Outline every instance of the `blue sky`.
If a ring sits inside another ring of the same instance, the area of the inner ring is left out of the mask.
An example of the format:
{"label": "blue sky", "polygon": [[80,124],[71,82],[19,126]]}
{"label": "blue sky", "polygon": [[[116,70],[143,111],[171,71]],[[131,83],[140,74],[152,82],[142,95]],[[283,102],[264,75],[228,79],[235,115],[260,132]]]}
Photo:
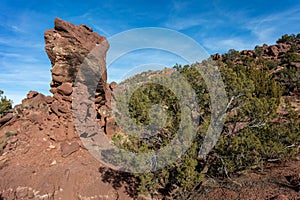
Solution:
{"label": "blue sky", "polygon": [[[103,1],[53,0],[41,1],[1,0],[0,7],[0,89],[5,91],[6,96],[11,99],[17,104],[23,99],[29,90],[36,90],[49,95],[50,72],[51,64],[44,50],[44,41],[43,34],[45,30],[53,27],[54,18],[58,17],[76,24],[86,24],[94,29],[94,31],[109,38],[116,34],[133,28],[150,27],[161,27],[171,29],[187,35],[196,41],[210,54],[218,52],[223,53],[232,48],[239,50],[246,49],[253,49],[255,45],[272,44],[283,34],[300,33],[300,1],[283,0],[263,1],[259,0],[245,1],[222,0],[198,1],[154,1],[119,1],[109,0]],[[168,66],[185,61],[164,52],[145,50],[118,60],[109,69],[109,81],[119,80],[134,66],[148,62],[153,62]]]}

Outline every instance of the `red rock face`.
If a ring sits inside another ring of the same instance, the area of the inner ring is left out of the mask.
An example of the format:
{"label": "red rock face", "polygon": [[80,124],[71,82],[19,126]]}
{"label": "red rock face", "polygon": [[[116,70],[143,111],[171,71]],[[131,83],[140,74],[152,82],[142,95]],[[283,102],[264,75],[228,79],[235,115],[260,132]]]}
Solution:
{"label": "red rock face", "polygon": [[[77,72],[80,66],[86,57],[92,50],[98,44],[102,44],[106,52],[109,46],[107,41],[105,37],[101,36],[96,33],[90,28],[85,25],[76,26],[72,24],[57,18],[55,21],[55,28],[45,31],[44,36],[46,45],[45,49],[52,64],[52,81],[51,86],[56,87],[60,85],[65,82],[73,83]],[[106,71],[103,72],[100,82],[106,83],[107,79]]]}
{"label": "red rock face", "polygon": [[70,98],[63,96],[70,96],[72,92],[72,87],[76,78],[79,69],[84,61],[87,57],[97,45],[101,45],[101,49],[104,53],[98,57],[96,65],[99,65],[103,67],[97,90],[101,93],[101,96],[105,97],[105,94],[107,82],[107,74],[105,64],[105,55],[109,46],[106,38],[95,33],[90,27],[83,25],[76,26],[60,19],[55,19],[55,25],[54,29],[47,30],[44,35],[46,46],[45,48],[48,56],[52,64],[52,68],[51,70],[52,74],[51,91],[54,95],[55,99],[59,101],[64,100],[70,101]]}
{"label": "red rock face", "polygon": [[[54,99],[49,110],[58,116],[63,116],[66,118],[71,118],[71,110],[73,86],[75,81],[79,79],[87,79],[90,77],[82,77],[82,74],[77,74],[84,62],[88,62],[92,70],[101,69],[100,79],[97,85],[94,96],[97,110],[106,110],[106,113],[109,113],[111,98],[111,88],[107,82],[107,76],[105,58],[109,45],[105,37],[101,36],[94,32],[90,27],[83,25],[76,26],[60,19],[55,19],[55,25],[54,29],[46,30],[44,36],[46,45],[45,49],[52,64],[52,80],[50,84]],[[106,115],[97,115],[103,123],[101,125],[105,131],[106,120]],[[93,51],[95,47],[99,48],[100,45],[100,52]],[[89,59],[91,55],[97,57],[97,59]]]}

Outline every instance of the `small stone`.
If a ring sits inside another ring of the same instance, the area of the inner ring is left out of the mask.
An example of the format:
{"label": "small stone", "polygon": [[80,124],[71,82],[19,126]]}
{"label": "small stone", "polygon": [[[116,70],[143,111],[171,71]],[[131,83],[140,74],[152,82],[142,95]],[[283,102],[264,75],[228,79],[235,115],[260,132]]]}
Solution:
{"label": "small stone", "polygon": [[57,147],[53,145],[50,145],[49,148],[51,149],[55,149]]}
{"label": "small stone", "polygon": [[285,195],[282,194],[278,195],[272,198],[272,199],[277,200],[289,200],[289,198]]}
{"label": "small stone", "polygon": [[17,142],[18,140],[18,138],[12,138],[8,140],[7,141],[8,144],[13,144]]}
{"label": "small stone", "polygon": [[53,102],[53,98],[51,96],[47,96],[46,95],[45,100],[47,104],[51,104]]}
{"label": "small stone", "polygon": [[57,87],[57,92],[63,95],[64,95],[68,96],[72,94],[73,89],[72,87],[72,83],[64,82],[66,83],[61,83],[63,84]]}
{"label": "small stone", "polygon": [[62,157],[66,157],[79,150],[80,146],[77,142],[72,142],[74,143],[69,144],[66,142],[62,142],[61,145],[61,153]]}
{"label": "small stone", "polygon": [[66,105],[60,105],[58,108],[58,110],[62,113],[69,113],[70,111],[69,107]]}
{"label": "small stone", "polygon": [[285,176],[286,180],[293,186],[298,186],[299,188],[300,184],[300,173],[296,174],[294,174],[289,176]]}
{"label": "small stone", "polygon": [[5,117],[0,118],[0,125],[3,124],[4,124],[13,118],[13,113],[9,113],[4,116]]}
{"label": "small stone", "polygon": [[51,87],[50,92],[53,94],[57,93],[57,88],[52,88]]}
{"label": "small stone", "polygon": [[28,194],[28,188],[24,187],[19,187],[21,186],[17,187],[16,192],[17,199],[21,199],[25,198]]}
{"label": "small stone", "polygon": [[111,82],[109,85],[110,88],[113,92],[113,90],[117,85],[117,83],[115,82]]}
{"label": "small stone", "polygon": [[52,166],[57,164],[57,161],[55,160],[54,159],[50,165],[51,166]]}
{"label": "small stone", "polygon": [[34,194],[32,190],[29,190],[28,193],[28,199],[33,199],[34,198]]}
{"label": "small stone", "polygon": [[115,120],[114,117],[107,117],[105,123],[106,127],[105,128],[106,135],[110,138],[114,135],[117,130],[115,129],[117,128],[115,124]]}

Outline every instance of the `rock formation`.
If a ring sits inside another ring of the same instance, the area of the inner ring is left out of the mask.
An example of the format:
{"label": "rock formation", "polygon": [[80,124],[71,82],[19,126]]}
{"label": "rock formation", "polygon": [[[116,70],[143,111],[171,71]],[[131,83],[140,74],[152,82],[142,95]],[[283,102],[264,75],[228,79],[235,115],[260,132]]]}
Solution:
{"label": "rock formation", "polygon": [[[107,199],[111,200],[118,199],[126,200],[136,197],[134,181],[130,182],[130,177],[125,174],[118,174],[105,168],[102,164],[91,155],[83,145],[74,126],[74,119],[72,113],[72,105],[74,88],[77,78],[81,81],[96,81],[96,87],[94,92],[94,96],[90,99],[95,105],[100,125],[105,133],[110,137],[114,134],[117,129],[111,113],[111,101],[112,93],[117,83],[107,83],[107,76],[105,66],[105,54],[109,46],[105,37],[100,36],[89,27],[85,25],[76,26],[60,19],[55,19],[55,27],[45,32],[46,51],[52,64],[52,71],[51,91],[54,96],[47,96],[35,91],[30,91],[21,104],[14,107],[14,113],[10,112],[4,117],[0,119],[0,200],[5,199],[9,200],[20,199]],[[299,168],[299,162],[295,161],[291,169],[283,167],[278,173],[280,177],[285,176],[288,186],[299,190],[299,174],[292,171]],[[282,53],[288,51],[292,46],[288,44],[279,44],[268,47],[263,46],[263,56],[278,59]],[[97,66],[103,66],[99,74],[99,80],[87,80],[86,74],[78,74],[84,62],[90,62],[92,74],[98,70]],[[271,177],[272,183],[268,186],[276,193],[269,199],[288,199],[279,192],[285,192],[286,188],[277,187],[273,184],[274,177]],[[97,59],[93,59],[93,49],[98,46],[101,56]],[[255,51],[246,50],[240,53],[256,58]],[[239,198],[243,198],[234,184],[234,194]],[[245,198],[249,197],[247,187],[243,193]],[[260,191],[261,187],[258,183],[256,188],[250,190]],[[216,55],[215,60],[222,60],[222,56]],[[291,63],[299,68],[299,62]],[[216,199],[214,193],[210,199]],[[224,194],[223,188],[219,197]],[[173,70],[167,70],[170,75]],[[109,173],[103,174],[103,169]],[[206,195],[204,199],[208,199]]]}
{"label": "rock formation", "polygon": [[[72,111],[72,98],[75,80],[82,64],[96,46],[100,48],[102,56],[95,60],[95,64],[103,67],[97,83],[94,99],[97,112],[103,111],[110,112],[110,103],[111,91],[116,83],[107,84],[107,77],[105,65],[105,54],[109,46],[105,37],[100,36],[89,27],[84,25],[76,26],[60,19],[55,19],[54,29],[46,30],[45,35],[46,50],[52,65],[52,80],[50,85],[53,98],[31,90],[22,103],[14,108],[14,114],[11,113],[0,121],[0,199],[107,199],[129,199],[123,188],[118,188],[106,183],[98,169],[103,166],[85,149],[75,129]],[[98,115],[103,130],[108,130],[109,134],[113,134],[114,128],[106,128],[106,124],[110,124],[114,120],[104,114]]]}
{"label": "rock formation", "polygon": [[[116,129],[113,127],[114,119],[109,116],[110,111],[111,93],[113,88],[107,84],[107,73],[105,65],[105,56],[108,49],[109,45],[105,37],[100,36],[89,27],[85,25],[74,26],[74,25],[59,19],[55,19],[55,25],[54,29],[46,30],[45,35],[46,51],[52,64],[51,73],[52,71],[51,91],[53,94],[54,100],[51,106],[51,110],[57,115],[65,115],[65,118],[70,118],[71,105],[72,99],[72,92],[75,81],[80,79],[82,81],[95,81],[97,85],[97,88],[93,88],[90,95],[94,98],[96,108],[98,112],[98,116],[102,129],[111,137]],[[80,77],[78,70],[87,66],[88,65],[83,74],[90,70],[99,75],[99,79],[87,77]],[[83,63],[89,63],[86,65]]]}

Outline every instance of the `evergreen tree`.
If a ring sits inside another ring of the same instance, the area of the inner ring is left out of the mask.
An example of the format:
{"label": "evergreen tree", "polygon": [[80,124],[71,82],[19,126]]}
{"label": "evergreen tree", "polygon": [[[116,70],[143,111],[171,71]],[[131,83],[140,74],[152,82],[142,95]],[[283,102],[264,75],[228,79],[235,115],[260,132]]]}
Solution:
{"label": "evergreen tree", "polygon": [[7,97],[3,95],[4,93],[1,89],[0,92],[0,118],[6,115],[8,112],[12,107],[12,101],[6,98]]}

